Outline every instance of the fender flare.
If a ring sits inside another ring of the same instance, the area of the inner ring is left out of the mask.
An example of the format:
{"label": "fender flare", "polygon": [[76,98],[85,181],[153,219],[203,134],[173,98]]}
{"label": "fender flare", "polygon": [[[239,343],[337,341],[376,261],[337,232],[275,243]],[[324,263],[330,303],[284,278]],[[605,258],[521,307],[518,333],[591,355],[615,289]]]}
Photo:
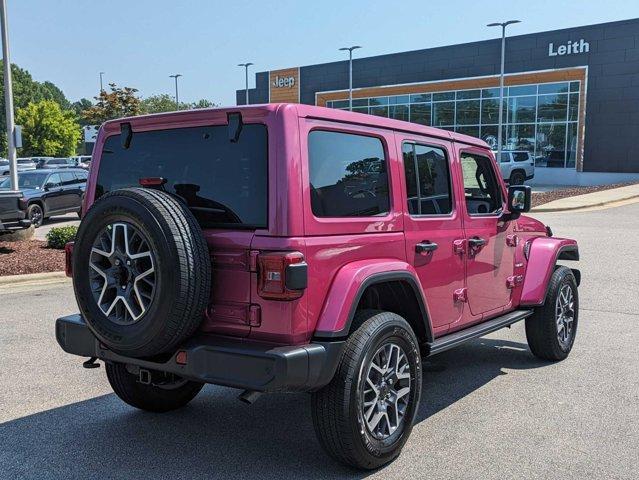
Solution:
{"label": "fender flare", "polygon": [[[550,237],[539,237],[532,239],[528,255],[528,261],[521,295],[520,306],[539,306],[544,304],[551,275],[554,271],[558,260],[570,260],[575,261],[579,260],[579,252],[576,240]],[[580,283],[581,275],[579,270],[572,269],[578,284]]]}
{"label": "fender flare", "polygon": [[342,267],[336,275],[329,290],[315,328],[314,338],[321,339],[335,339],[347,337],[359,302],[367,288],[373,285],[393,281],[403,281],[413,290],[420,310],[426,333],[426,341],[432,341],[433,335],[428,306],[414,268],[405,262],[396,260],[382,260],[371,265],[370,261],[362,262],[353,262]]}

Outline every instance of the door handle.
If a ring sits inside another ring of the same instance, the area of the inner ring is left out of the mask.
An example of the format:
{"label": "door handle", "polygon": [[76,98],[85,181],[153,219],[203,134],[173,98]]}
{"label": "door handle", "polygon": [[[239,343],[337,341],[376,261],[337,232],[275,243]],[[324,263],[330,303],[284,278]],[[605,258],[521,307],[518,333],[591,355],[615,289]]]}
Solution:
{"label": "door handle", "polygon": [[423,254],[429,253],[434,251],[438,248],[438,244],[433,242],[428,241],[424,241],[415,245],[415,249],[416,253]]}
{"label": "door handle", "polygon": [[488,242],[484,239],[479,237],[475,237],[467,239],[471,248],[480,248],[484,246]]}

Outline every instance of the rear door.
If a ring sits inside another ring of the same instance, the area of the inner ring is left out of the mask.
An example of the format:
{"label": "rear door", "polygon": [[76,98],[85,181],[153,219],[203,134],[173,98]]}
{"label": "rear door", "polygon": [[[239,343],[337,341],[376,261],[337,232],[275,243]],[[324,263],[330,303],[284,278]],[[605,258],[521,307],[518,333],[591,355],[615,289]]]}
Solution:
{"label": "rear door", "polygon": [[60,208],[69,209],[78,208],[80,205],[82,192],[80,188],[80,184],[73,172],[68,171],[60,172],[61,184],[62,189],[60,202],[62,203]]}
{"label": "rear door", "polygon": [[268,145],[266,124],[245,123],[236,142],[230,140],[227,125],[209,125],[134,132],[129,148],[124,148],[118,134],[108,137],[103,148],[96,185],[96,198],[108,191],[138,185],[141,178],[160,177],[166,180],[162,188],[168,192],[182,198],[201,226],[209,248],[213,269],[212,288],[209,307],[201,327],[203,331],[243,336],[250,334],[254,312],[251,308],[251,293],[252,265],[251,244],[256,230],[268,227]]}
{"label": "rear door", "polygon": [[464,286],[464,271],[462,215],[458,207],[453,189],[452,172],[454,163],[451,143],[439,140],[433,140],[396,134],[397,142],[402,150],[404,191],[406,195],[404,223],[407,261],[415,267],[426,297],[434,333],[440,335],[446,332],[451,324],[455,324],[461,320],[465,304],[454,297],[456,292],[460,293]]}

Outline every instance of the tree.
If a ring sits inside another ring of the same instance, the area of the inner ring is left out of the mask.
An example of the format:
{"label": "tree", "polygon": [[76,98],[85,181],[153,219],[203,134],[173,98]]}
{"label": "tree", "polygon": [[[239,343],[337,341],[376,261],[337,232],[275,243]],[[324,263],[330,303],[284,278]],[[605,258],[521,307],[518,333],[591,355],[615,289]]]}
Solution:
{"label": "tree", "polygon": [[[142,100],[142,113],[146,114],[168,112],[176,110],[175,98],[167,94],[160,94],[148,97]],[[201,99],[193,103],[180,102],[179,110],[183,110],[205,108],[211,108],[216,106],[214,103],[206,99]]]}
{"label": "tree", "polygon": [[74,154],[81,135],[80,126],[77,122],[73,111],[62,109],[58,103],[52,100],[42,100],[17,110],[15,121],[23,127],[22,133],[23,145],[20,154],[24,156],[69,156]]}
{"label": "tree", "polygon": [[[17,109],[26,107],[30,103],[38,102],[44,100],[53,100],[60,104],[62,108],[69,108],[70,104],[60,89],[52,83],[47,81],[41,83],[34,80],[29,72],[12,63],[11,67],[13,86],[14,107]],[[0,60],[0,154],[5,156],[7,146],[6,123],[4,97],[4,75],[2,67],[2,60]]]}
{"label": "tree", "polygon": [[84,111],[82,115],[84,120],[89,124],[98,125],[112,119],[138,115],[142,112],[141,107],[142,107],[140,98],[136,96],[137,89],[129,87],[118,87],[115,83],[109,84],[110,92],[103,90],[96,99],[96,104]]}
{"label": "tree", "polygon": [[75,114],[78,119],[81,126],[89,125],[89,122],[84,118],[83,113],[94,105],[89,99],[85,98],[81,98],[81,99],[71,104],[71,108]]}

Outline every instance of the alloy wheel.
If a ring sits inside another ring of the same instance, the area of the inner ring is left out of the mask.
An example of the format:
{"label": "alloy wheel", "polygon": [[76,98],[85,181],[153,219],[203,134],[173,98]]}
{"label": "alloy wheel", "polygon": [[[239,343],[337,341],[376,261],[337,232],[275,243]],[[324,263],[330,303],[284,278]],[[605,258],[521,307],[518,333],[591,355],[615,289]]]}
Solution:
{"label": "alloy wheel", "polygon": [[383,440],[391,436],[401,425],[404,420],[409,401],[411,388],[411,376],[410,365],[407,355],[401,347],[394,343],[387,343],[378,349],[362,372],[363,373],[361,409],[362,416],[368,430],[372,436],[379,440]]}
{"label": "alloy wheel", "polygon": [[89,268],[89,275],[93,297],[103,314],[115,324],[128,325],[138,322],[149,308],[154,296],[156,283],[155,268],[155,256],[148,240],[139,229],[126,222],[109,224],[96,238],[91,249]]}
{"label": "alloy wheel", "polygon": [[569,346],[573,335],[573,327],[575,314],[574,305],[574,294],[571,285],[566,284],[561,287],[557,296],[555,309],[557,330],[557,337],[561,346],[565,348]]}
{"label": "alloy wheel", "polygon": [[43,213],[41,208],[37,205],[32,205],[29,210],[29,219],[34,227],[38,227],[42,224],[43,218]]}

